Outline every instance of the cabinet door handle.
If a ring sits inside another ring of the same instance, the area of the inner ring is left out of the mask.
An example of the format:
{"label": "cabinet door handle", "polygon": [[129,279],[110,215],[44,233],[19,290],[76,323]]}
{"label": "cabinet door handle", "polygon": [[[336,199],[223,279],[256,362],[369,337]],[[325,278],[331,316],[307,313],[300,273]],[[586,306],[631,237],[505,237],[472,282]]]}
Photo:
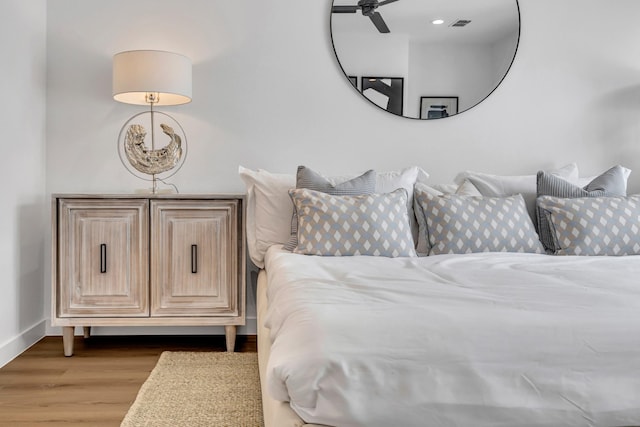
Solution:
{"label": "cabinet door handle", "polygon": [[104,244],[100,244],[100,273],[106,273],[107,271],[107,245],[103,243]]}
{"label": "cabinet door handle", "polygon": [[191,271],[193,274],[197,273],[197,245],[192,243],[191,248]]}

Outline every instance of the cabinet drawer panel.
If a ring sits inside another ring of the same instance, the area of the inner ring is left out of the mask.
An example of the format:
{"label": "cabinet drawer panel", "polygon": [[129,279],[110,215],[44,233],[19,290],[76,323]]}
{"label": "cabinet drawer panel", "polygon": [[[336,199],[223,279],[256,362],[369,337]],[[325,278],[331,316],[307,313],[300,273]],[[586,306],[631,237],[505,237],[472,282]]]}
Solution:
{"label": "cabinet drawer panel", "polygon": [[147,254],[148,236],[147,201],[143,200],[111,201],[79,200],[60,200],[59,211],[59,269],[60,281],[58,297],[58,308],[60,317],[75,316],[95,317],[108,316],[148,316],[148,258]]}
{"label": "cabinet drawer panel", "polygon": [[237,280],[238,210],[237,201],[183,201],[177,203],[173,201],[152,201],[151,207],[152,217],[151,275],[152,289],[151,316],[222,316],[237,315],[238,309]]}
{"label": "cabinet drawer panel", "polygon": [[128,261],[131,257],[131,249],[129,245],[130,225],[132,219],[130,215],[120,218],[109,219],[86,215],[78,218],[74,224],[75,228],[72,232],[72,261],[78,274],[76,290],[79,298],[102,297],[106,295],[119,296],[126,295],[128,290],[127,279],[131,273]]}

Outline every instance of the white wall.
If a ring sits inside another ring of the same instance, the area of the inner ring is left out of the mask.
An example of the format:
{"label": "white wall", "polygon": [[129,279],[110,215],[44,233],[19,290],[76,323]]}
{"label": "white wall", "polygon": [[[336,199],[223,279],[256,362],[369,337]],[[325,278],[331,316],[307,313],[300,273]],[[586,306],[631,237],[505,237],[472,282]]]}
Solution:
{"label": "white wall", "polygon": [[494,43],[491,47],[492,64],[493,64],[494,85],[497,85],[501,81],[508,71],[512,63],[515,54],[517,54],[517,45],[518,35],[516,30],[516,32],[506,35]]}
{"label": "white wall", "polygon": [[[304,1],[206,0],[49,0],[47,26],[47,192],[127,192],[143,186],[121,166],[115,144],[121,125],[140,108],[117,103],[111,99],[111,55],[127,49],[162,49],[184,53],[194,60],[193,103],[164,109],[177,117],[187,132],[190,152],[185,165],[174,181],[182,192],[244,191],[237,173],[237,165],[293,173],[298,164],[306,164],[329,174],[369,169],[388,170],[416,163],[431,173],[433,182],[450,182],[458,171],[469,169],[506,174],[532,174],[541,169],[577,161],[584,175],[597,173],[619,162],[637,171],[630,178],[630,190],[640,192],[640,55],[636,55],[640,31],[634,20],[640,15],[640,0],[521,0],[522,30],[517,58],[501,86],[484,102],[462,115],[435,121],[410,120],[385,113],[355,93],[343,75],[333,53],[329,32],[329,0]],[[45,296],[49,297],[49,283],[45,281]]]}
{"label": "white wall", "polygon": [[0,54],[2,58],[0,88],[2,99],[0,106],[2,124],[0,181],[2,185],[2,208],[0,212],[0,352],[0,366],[5,364],[44,335],[43,280],[49,280],[44,273],[45,244],[46,236],[49,232],[45,194],[45,67],[46,5],[45,0],[2,0],[0,4],[0,15],[4,19],[0,31]]}

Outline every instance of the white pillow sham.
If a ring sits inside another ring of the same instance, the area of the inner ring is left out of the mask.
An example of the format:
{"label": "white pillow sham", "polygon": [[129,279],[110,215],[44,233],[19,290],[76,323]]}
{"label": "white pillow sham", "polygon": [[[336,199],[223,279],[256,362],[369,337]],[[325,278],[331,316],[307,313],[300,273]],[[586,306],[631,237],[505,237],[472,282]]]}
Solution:
{"label": "white pillow sham", "polygon": [[295,188],[295,175],[273,173],[259,169],[254,171],[239,165],[239,175],[245,184],[247,191],[246,229],[248,250],[250,258],[255,265],[260,268],[264,268],[264,256],[269,247],[276,244],[283,244],[288,241],[290,234],[291,217],[293,213],[293,207],[288,192],[290,188]]}

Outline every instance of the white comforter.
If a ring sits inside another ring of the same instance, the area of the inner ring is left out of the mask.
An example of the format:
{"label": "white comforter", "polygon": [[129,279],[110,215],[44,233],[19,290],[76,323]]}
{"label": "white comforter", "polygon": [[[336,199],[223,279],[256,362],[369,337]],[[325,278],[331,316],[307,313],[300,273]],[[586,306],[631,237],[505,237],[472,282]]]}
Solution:
{"label": "white comforter", "polygon": [[497,254],[443,255],[420,258],[318,257],[291,254],[272,247],[266,257],[269,308],[265,322],[271,330],[272,347],[267,374],[268,390],[275,399],[289,402],[304,421],[341,427],[358,426],[410,427],[415,426],[619,426],[640,425],[640,257],[566,257],[526,254]]}

